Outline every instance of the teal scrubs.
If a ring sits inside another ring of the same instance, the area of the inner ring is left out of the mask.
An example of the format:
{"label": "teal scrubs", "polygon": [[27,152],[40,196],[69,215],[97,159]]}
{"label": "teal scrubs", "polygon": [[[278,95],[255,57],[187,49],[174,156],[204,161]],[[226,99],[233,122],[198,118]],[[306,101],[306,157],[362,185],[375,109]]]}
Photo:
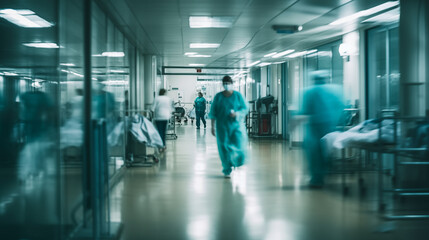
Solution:
{"label": "teal scrubs", "polygon": [[330,84],[316,84],[305,91],[303,95],[303,106],[301,112],[301,114],[310,116],[306,129],[304,137],[304,148],[309,164],[309,169],[311,177],[310,184],[313,185],[322,185],[324,181],[325,168],[326,158],[323,154],[322,147],[320,141],[322,137],[331,132],[335,131],[343,109],[344,109],[342,98],[342,89],[338,86]]}
{"label": "teal scrubs", "polygon": [[[232,167],[237,167],[241,166],[245,163],[247,152],[247,144],[248,140],[245,125],[245,117],[248,112],[248,107],[242,95],[238,92],[234,91],[232,95],[228,97],[225,97],[222,92],[218,93],[214,98],[210,109],[209,118],[216,120],[216,133],[218,149],[223,169],[223,174],[228,175],[232,172]],[[230,118],[231,110],[233,110],[237,114],[235,118]]]}
{"label": "teal scrubs", "polygon": [[206,126],[205,116],[206,106],[206,102],[205,98],[201,97],[197,97],[195,101],[194,101],[196,117],[196,125],[198,129],[200,126],[200,119],[203,123],[205,128]]}

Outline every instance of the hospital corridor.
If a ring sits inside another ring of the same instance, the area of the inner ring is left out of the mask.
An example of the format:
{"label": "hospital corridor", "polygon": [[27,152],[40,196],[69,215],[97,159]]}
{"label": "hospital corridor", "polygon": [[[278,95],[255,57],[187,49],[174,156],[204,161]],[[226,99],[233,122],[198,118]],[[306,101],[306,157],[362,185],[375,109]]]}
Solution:
{"label": "hospital corridor", "polygon": [[429,0],[25,0],[0,0],[0,186],[0,240],[335,240],[429,240]]}
{"label": "hospital corridor", "polygon": [[302,150],[295,148],[290,149],[284,141],[255,140],[249,143],[251,159],[247,166],[235,171],[230,179],[226,179],[219,173],[220,165],[215,146],[215,138],[205,130],[195,131],[192,126],[179,127],[178,135],[183,141],[168,142],[169,151],[155,168],[133,168],[125,174],[123,181],[114,188],[111,202],[112,216],[127,223],[121,239],[378,239],[425,239],[428,221],[406,222],[386,222],[373,216],[377,212],[375,191],[368,193],[364,200],[360,199],[357,189],[352,193],[352,197],[344,198],[341,193],[341,186],[338,177],[332,177],[326,189],[308,189]]}

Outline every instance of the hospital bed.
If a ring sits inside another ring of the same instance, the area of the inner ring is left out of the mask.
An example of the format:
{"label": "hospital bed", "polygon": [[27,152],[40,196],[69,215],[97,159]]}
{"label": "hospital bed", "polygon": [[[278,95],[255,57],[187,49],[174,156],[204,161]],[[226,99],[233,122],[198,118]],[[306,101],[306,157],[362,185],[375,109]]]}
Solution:
{"label": "hospital bed", "polygon": [[[377,179],[378,211],[385,213],[387,210],[385,195],[390,193],[395,197],[425,197],[429,196],[429,182],[418,184],[418,186],[406,185],[404,183],[416,183],[410,180],[417,171],[422,171],[429,172],[429,119],[424,117],[399,117],[394,113],[386,116],[387,112],[383,112],[384,116],[377,119],[376,138],[372,141],[367,141],[364,137],[362,141],[348,141],[340,148],[342,165],[342,175],[341,180],[344,195],[349,192],[349,186],[346,178],[350,173],[347,168],[347,163],[349,159],[346,152],[353,149],[366,154],[357,156],[358,163],[354,170],[358,173],[360,190],[363,191],[364,180],[361,173],[368,169],[368,167],[376,173]],[[417,214],[385,214],[384,217],[388,219],[428,219],[429,215],[422,213]],[[389,187],[385,181],[386,175],[391,175],[391,183]],[[385,164],[392,164],[392,169],[385,168]],[[382,125],[389,122],[390,128]],[[420,210],[418,208],[412,211],[415,212]],[[404,172],[403,168],[410,168]],[[393,208],[391,212],[396,212]]]}

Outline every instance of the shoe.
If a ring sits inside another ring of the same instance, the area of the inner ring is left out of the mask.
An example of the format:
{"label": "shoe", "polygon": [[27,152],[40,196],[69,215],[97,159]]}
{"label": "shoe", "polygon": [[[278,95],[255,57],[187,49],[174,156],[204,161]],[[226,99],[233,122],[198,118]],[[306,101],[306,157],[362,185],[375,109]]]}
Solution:
{"label": "shoe", "polygon": [[231,175],[230,174],[226,174],[225,173],[224,178],[229,179],[231,178]]}
{"label": "shoe", "polygon": [[206,129],[206,126],[204,126],[204,129]]}

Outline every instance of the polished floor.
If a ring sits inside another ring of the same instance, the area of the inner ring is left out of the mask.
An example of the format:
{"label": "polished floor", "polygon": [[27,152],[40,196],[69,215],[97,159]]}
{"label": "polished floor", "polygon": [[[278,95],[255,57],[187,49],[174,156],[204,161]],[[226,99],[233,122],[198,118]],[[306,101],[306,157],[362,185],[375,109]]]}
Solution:
{"label": "polished floor", "polygon": [[331,176],[325,188],[314,190],[305,187],[307,180],[305,162],[300,149],[289,149],[287,142],[276,140],[251,140],[249,144],[249,164],[234,172],[231,179],[223,178],[220,161],[217,153],[216,140],[210,133],[209,129],[196,130],[193,125],[177,126],[178,139],[168,141],[167,151],[159,163],[150,168],[136,167],[126,169],[124,177],[112,191],[111,202],[111,221],[121,221],[124,226],[121,239],[127,240],[140,239],[187,239],[191,240],[204,239],[281,239],[285,240],[350,239],[426,239],[429,234],[429,221],[387,221],[382,219],[376,210],[376,195],[374,189],[369,188],[365,199],[352,189],[348,197],[342,196],[338,176]]}

